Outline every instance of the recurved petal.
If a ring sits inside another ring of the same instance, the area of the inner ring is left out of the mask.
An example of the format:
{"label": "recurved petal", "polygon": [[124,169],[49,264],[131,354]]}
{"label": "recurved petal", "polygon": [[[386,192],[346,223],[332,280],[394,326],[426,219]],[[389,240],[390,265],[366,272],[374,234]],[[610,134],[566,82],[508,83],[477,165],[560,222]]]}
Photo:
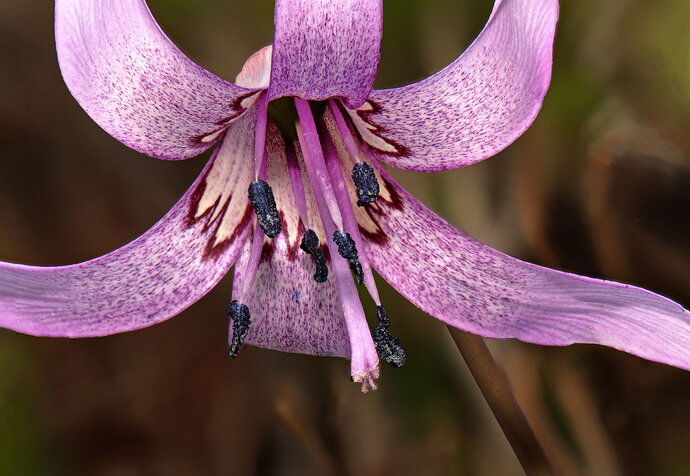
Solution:
{"label": "recurved petal", "polygon": [[452,326],[486,337],[501,338],[514,338],[531,343],[562,346],[577,343],[588,343],[606,345],[651,360],[690,370],[690,313],[678,304],[664,297],[634,286],[569,274],[520,261],[488,247],[459,231],[428,209],[381,171],[384,178],[386,200],[380,200],[360,216],[360,223],[367,239],[367,251],[374,267],[393,287],[423,310]]}
{"label": "recurved petal", "polygon": [[482,32],[461,56],[443,70],[420,82],[396,89],[373,91],[369,100],[357,111],[350,111],[363,139],[380,152],[380,160],[395,167],[420,171],[436,171],[465,166],[490,157],[507,147],[529,127],[540,109],[551,78],[553,40],[558,14],[558,0],[496,0],[491,17]]}
{"label": "recurved petal", "polygon": [[322,100],[332,97],[341,97],[350,108],[359,108],[370,93],[378,67],[382,32],[382,0],[276,0],[274,36],[271,80],[269,90],[269,100],[285,96],[294,96],[310,100]]}
{"label": "recurved petal", "polygon": [[[249,212],[245,187],[253,177],[252,160],[254,114],[250,112],[232,125],[220,147],[193,185],[167,215],[140,238],[109,254],[84,263],[61,267],[39,267],[0,263],[0,326],[31,335],[70,337],[102,336],[150,326],[176,315],[207,293],[226,273],[237,257],[249,231]],[[240,193],[233,193],[235,186],[239,186]]]}
{"label": "recurved petal", "polygon": [[194,63],[175,46],[157,24],[144,0],[56,0],[56,46],[62,75],[70,91],[87,113],[104,129],[114,137],[135,150],[162,159],[185,159],[196,155],[209,147],[215,138],[213,134],[244,111],[243,98],[253,94],[253,90],[244,89],[217,77]]}
{"label": "recurved petal", "polygon": [[[299,248],[305,230],[300,220],[287,171],[285,143],[274,124],[270,124],[267,145],[268,160],[267,179],[273,190],[283,225],[281,233],[271,240],[265,239],[262,256],[253,282],[246,296],[239,297],[244,286],[250,252],[250,242],[245,245],[236,265],[233,286],[233,299],[241,299],[249,308],[251,315],[251,323],[246,343],[260,347],[289,352],[346,357],[350,355],[349,340],[337,291],[332,273],[324,283],[318,283],[313,279],[317,267],[309,256]],[[317,234],[324,251],[326,241],[309,183],[303,179],[310,226]],[[295,158],[294,149],[287,149],[289,153]]]}

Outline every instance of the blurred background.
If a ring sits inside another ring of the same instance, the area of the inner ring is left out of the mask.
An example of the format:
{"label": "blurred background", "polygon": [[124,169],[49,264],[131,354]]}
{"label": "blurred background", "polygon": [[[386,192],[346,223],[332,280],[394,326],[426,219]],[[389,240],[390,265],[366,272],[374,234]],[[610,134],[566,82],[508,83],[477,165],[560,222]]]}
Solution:
{"label": "blurred background", "polygon": [[[383,296],[410,359],[403,369],[383,368],[379,391],[364,395],[348,379],[348,362],[246,348],[238,360],[227,359],[225,310],[232,288],[230,275],[212,293],[177,318],[140,332],[87,340],[40,339],[0,331],[0,474],[95,475],[293,475],[301,474],[373,475],[520,474],[520,467],[472,381],[446,329],[385,286]],[[403,184],[454,224],[502,251],[546,266],[643,285],[690,306],[690,2],[671,0],[563,0],[552,86],[537,121],[522,138],[499,156],[465,169],[431,175],[396,173]],[[196,176],[207,156],[175,163],[152,160],[128,149],[99,129],[71,98],[60,76],[54,50],[52,1],[46,0],[2,0],[0,8],[0,260],[34,264],[68,264],[101,255],[137,237],[166,212]],[[513,342],[490,342],[548,453],[565,474],[689,475],[690,471],[690,374],[596,346],[546,348]],[[426,76],[453,60],[480,30],[492,7],[487,0],[387,0],[379,88],[401,85]],[[273,2],[265,0],[149,0],[149,4],[165,30],[195,60],[221,76],[232,80],[248,55],[271,41]]]}

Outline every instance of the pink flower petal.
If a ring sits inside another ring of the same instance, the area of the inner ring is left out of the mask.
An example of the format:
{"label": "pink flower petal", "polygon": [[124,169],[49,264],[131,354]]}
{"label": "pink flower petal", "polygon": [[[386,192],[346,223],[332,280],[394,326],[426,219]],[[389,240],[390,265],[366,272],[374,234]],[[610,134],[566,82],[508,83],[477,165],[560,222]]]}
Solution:
{"label": "pink flower petal", "polygon": [[245,186],[253,179],[252,167],[254,115],[251,111],[230,127],[223,142],[194,184],[166,216],[143,235],[126,246],[99,258],[84,263],[61,267],[39,267],[0,263],[0,326],[31,335],[73,337],[102,336],[150,326],[174,316],[206,294],[227,272],[239,254],[242,245],[249,235],[250,213]]}
{"label": "pink flower petal", "polygon": [[73,95],[88,114],[104,129],[114,137],[135,150],[161,159],[185,159],[196,155],[209,147],[215,138],[212,134],[221,129],[231,120],[243,112],[242,99],[253,92],[234,85],[217,77],[194,63],[171,42],[152,17],[145,0],[56,0],[56,47],[63,77]]}
{"label": "pink flower petal", "polygon": [[561,346],[576,343],[588,343],[606,345],[651,360],[690,370],[690,313],[675,302],[649,291],[634,286],[579,276],[542,267],[515,259],[491,248],[462,233],[432,212],[392,180],[385,171],[381,171],[385,188],[376,204],[368,207],[368,213],[360,214],[360,223],[367,242],[367,252],[375,269],[398,291],[426,312],[448,324],[479,335],[496,338],[513,338],[532,343]]}
{"label": "pink flower petal", "polygon": [[276,0],[275,11],[275,24],[271,80],[269,91],[269,99],[291,96],[309,100],[322,100],[332,97],[341,97],[350,108],[359,107],[370,93],[378,67],[382,32],[382,0]]}
{"label": "pink flower petal", "polygon": [[380,160],[395,167],[420,171],[436,171],[465,166],[490,157],[507,147],[529,127],[539,111],[551,77],[553,43],[558,12],[558,0],[497,0],[487,25],[470,47],[457,59],[443,70],[420,82],[400,88],[372,92],[369,100],[353,116],[363,139],[380,152]]}

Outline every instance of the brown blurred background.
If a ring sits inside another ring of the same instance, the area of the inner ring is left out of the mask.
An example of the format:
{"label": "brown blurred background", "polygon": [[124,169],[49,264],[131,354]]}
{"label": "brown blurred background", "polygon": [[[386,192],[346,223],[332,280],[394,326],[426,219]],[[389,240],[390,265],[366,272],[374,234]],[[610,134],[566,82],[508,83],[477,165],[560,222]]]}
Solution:
{"label": "brown blurred background", "polygon": [[[176,318],[147,330],[105,338],[73,341],[34,338],[0,331],[0,474],[95,475],[291,475],[304,474],[373,475],[520,474],[520,467],[453,347],[446,329],[385,287],[384,298],[410,357],[406,368],[384,368],[379,391],[364,395],[348,379],[348,362],[247,348],[235,362],[227,358],[225,310],[232,286],[229,276],[207,297]],[[675,0],[563,1],[556,46],[553,84],[537,121],[521,139],[497,157],[469,168],[431,175],[397,173],[404,184],[453,223],[503,251],[547,266],[644,285],[690,306],[690,2]],[[0,8],[0,259],[31,264],[68,264],[101,255],[137,237],[165,213],[201,169],[205,157],[177,163],[157,161],[132,152],[99,129],[74,102],[60,78],[54,50],[53,3],[49,0],[2,0]],[[690,374],[607,349],[587,345],[560,349],[495,341],[491,346],[507,370],[519,398],[551,456],[566,474],[690,475]],[[478,0],[386,0],[385,31],[378,87],[401,85],[430,74],[454,59],[479,31],[490,10],[490,2]],[[273,2],[265,0],[150,0],[150,7],[172,37],[194,60],[231,80],[249,54],[271,41]]]}

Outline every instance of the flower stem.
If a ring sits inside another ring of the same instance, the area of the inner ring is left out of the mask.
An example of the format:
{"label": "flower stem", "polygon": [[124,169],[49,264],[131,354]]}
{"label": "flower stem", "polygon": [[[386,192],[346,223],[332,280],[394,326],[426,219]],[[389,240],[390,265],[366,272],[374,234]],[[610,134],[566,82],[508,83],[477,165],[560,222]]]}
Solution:
{"label": "flower stem", "polygon": [[452,327],[447,326],[455,342],[488,404],[506,437],[527,475],[552,475],[556,474],[513,394],[508,379],[493,357],[482,337],[473,335]]}

